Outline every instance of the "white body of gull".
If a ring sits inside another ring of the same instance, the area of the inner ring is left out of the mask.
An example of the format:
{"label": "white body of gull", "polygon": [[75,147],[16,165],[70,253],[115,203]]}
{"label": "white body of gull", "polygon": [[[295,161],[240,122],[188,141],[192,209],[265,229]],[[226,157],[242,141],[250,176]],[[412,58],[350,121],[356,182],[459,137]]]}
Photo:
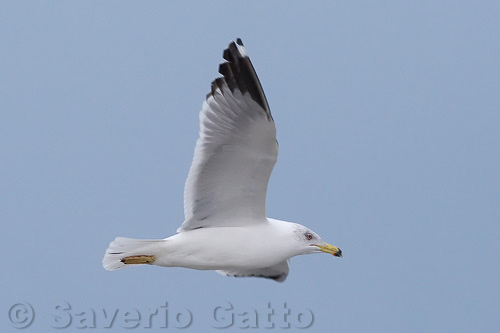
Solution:
{"label": "white body of gull", "polygon": [[202,270],[215,270],[228,276],[251,276],[268,278],[278,281],[284,281],[289,271],[288,260],[295,255],[323,252],[342,257],[341,249],[324,242],[315,232],[300,224],[267,218],[265,214],[265,203],[268,180],[277,158],[278,148],[275,125],[265,96],[255,71],[241,40],[237,39],[222,54],[226,61],[220,65],[219,72],[223,75],[212,82],[211,90],[203,104],[200,114],[200,136],[196,144],[194,156],[185,187],[184,198],[185,220],[173,236],[159,240],[144,240],[118,237],[110,243],[103,260],[103,267],[109,271],[133,265],[146,264],[170,267],[183,267]]}

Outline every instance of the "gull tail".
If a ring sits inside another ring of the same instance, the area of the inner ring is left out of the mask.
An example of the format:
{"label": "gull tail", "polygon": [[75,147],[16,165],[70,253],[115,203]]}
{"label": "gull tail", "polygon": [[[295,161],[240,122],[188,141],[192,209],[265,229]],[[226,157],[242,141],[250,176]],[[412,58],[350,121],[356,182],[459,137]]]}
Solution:
{"label": "gull tail", "polygon": [[158,251],[158,245],[166,240],[150,240],[126,238],[122,237],[116,237],[110,244],[106,252],[102,261],[103,267],[107,270],[116,270],[130,265],[145,264],[153,264],[156,260],[156,254]]}

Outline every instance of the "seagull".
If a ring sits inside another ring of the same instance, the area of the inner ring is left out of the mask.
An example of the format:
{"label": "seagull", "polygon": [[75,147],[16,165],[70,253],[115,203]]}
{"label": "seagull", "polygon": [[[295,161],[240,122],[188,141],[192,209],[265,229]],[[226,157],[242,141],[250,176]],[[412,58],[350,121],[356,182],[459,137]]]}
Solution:
{"label": "seagull", "polygon": [[184,191],[184,221],[173,236],[163,239],[146,240],[118,237],[111,242],[102,261],[105,270],[114,270],[135,265],[154,265],[166,267],[181,267],[200,270],[214,270],[226,276],[241,277],[261,277],[283,282],[289,273],[289,258],[299,255],[324,252],[342,258],[342,251],[337,247],[327,243],[315,232],[300,224],[266,217],[265,208],[266,194],[269,177],[277,160],[278,147],[275,124],[262,87],[242,41],[238,38],[223,51],[224,62],[219,66],[219,72],[222,76],[214,80],[203,104],[200,114],[200,130]]}

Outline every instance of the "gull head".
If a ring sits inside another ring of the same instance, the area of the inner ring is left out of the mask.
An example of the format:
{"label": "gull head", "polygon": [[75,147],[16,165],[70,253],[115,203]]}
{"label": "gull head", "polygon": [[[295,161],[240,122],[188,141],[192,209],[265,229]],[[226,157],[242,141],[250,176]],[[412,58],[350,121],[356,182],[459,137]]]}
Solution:
{"label": "gull head", "polygon": [[337,257],[342,257],[342,253],[341,249],[337,247],[323,241],[319,235],[305,226],[299,224],[295,224],[293,230],[294,228],[294,239],[298,244],[301,250],[301,254],[321,253],[322,252],[331,254]]}

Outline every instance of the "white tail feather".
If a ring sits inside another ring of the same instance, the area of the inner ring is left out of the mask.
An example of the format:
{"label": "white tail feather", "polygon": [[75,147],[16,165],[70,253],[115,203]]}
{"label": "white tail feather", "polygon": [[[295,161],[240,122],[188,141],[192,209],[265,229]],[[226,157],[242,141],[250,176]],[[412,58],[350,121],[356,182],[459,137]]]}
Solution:
{"label": "white tail feather", "polygon": [[154,255],[157,253],[152,253],[151,249],[151,245],[156,244],[154,243],[164,242],[164,240],[156,240],[136,239],[120,237],[116,237],[110,244],[106,252],[102,262],[103,266],[106,270],[116,270],[130,265],[128,265],[122,262],[122,259],[129,256],[144,255]]}

